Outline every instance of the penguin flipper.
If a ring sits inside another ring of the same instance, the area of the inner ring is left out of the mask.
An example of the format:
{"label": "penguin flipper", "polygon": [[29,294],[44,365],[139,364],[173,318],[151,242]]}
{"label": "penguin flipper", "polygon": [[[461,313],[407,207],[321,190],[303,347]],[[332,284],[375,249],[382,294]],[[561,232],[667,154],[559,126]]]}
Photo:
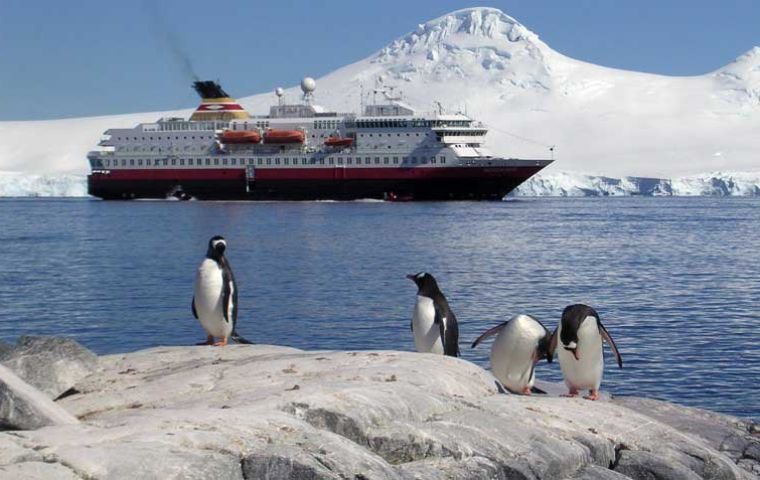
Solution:
{"label": "penguin flipper", "polygon": [[546,395],[548,393],[534,386],[532,387],[531,388],[531,392],[534,393],[538,394],[542,394]]}
{"label": "penguin flipper", "polygon": [[193,315],[197,320],[198,318],[198,316],[197,311],[195,305],[195,300],[194,295],[192,299],[191,306]]}
{"label": "penguin flipper", "polygon": [[229,268],[223,269],[223,316],[226,321],[232,323],[233,331],[235,330],[237,319],[237,301],[238,297],[233,274],[229,265],[226,266]]}
{"label": "penguin flipper", "polygon": [[614,341],[609,333],[599,320],[596,321],[598,325],[600,334],[604,340],[609,344],[612,351],[620,368],[623,369],[623,363],[622,358],[618,349]]}
{"label": "penguin flipper", "polygon": [[444,310],[437,305],[435,305],[435,312],[434,323],[439,325],[440,336],[444,351],[444,355],[457,357],[459,356],[458,337],[458,327],[455,315],[450,310],[447,315],[444,315]]}
{"label": "penguin flipper", "polygon": [[498,333],[502,329],[509,323],[509,320],[489,329],[482,334],[471,344],[471,348],[474,348],[480,343],[487,338]]}

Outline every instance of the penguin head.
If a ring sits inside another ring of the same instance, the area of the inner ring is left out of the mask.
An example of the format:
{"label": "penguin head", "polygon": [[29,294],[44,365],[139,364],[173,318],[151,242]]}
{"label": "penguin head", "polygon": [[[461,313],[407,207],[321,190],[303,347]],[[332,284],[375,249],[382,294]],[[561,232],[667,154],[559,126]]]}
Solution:
{"label": "penguin head", "polygon": [[208,248],[206,256],[211,259],[218,260],[223,257],[224,253],[226,249],[226,240],[221,236],[218,235],[213,237],[209,241]]}
{"label": "penguin head", "polygon": [[578,332],[585,319],[590,316],[598,319],[598,313],[592,308],[583,304],[574,304],[566,307],[563,311],[561,321],[560,343],[563,348],[573,354],[577,361],[580,359],[578,351]]}
{"label": "penguin head", "polygon": [[540,360],[545,358],[548,363],[552,363],[553,359],[553,353],[550,348],[551,342],[551,334],[547,331],[543,337],[539,341],[537,347],[537,359]]}
{"label": "penguin head", "polygon": [[432,295],[440,291],[434,276],[426,272],[419,272],[419,273],[407,275],[407,278],[413,281],[418,286],[418,295],[421,295],[432,298]]}

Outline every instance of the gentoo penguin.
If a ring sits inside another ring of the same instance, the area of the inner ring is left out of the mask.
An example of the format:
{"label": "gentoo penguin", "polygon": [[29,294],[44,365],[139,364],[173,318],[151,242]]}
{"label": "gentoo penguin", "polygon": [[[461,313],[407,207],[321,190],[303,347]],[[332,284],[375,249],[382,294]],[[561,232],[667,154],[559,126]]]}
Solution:
{"label": "gentoo penguin", "polygon": [[[226,346],[230,338],[239,343],[252,343],[238,335],[235,329],[236,325],[238,309],[238,295],[237,286],[229,262],[224,255],[226,247],[226,240],[221,236],[214,236],[209,241],[206,257],[201,263],[196,274],[192,304],[193,315],[198,319],[207,333],[207,344],[217,346]],[[215,343],[215,338],[221,339]]]}
{"label": "gentoo penguin", "polygon": [[411,329],[413,333],[417,352],[442,354],[455,357],[459,356],[458,335],[458,324],[454,314],[449,307],[446,299],[440,290],[434,277],[428,273],[422,272],[406,276],[418,286],[417,299],[411,323]]}
{"label": "gentoo penguin", "polygon": [[563,311],[561,321],[551,338],[549,354],[553,356],[553,351],[558,350],[558,357],[565,382],[569,390],[568,396],[575,397],[580,390],[589,389],[589,395],[583,398],[591,400],[597,400],[603,373],[603,357],[602,340],[606,341],[610,346],[620,368],[623,366],[622,358],[612,338],[602,324],[599,315],[592,307],[581,304],[574,304],[566,307]]}
{"label": "gentoo penguin", "polygon": [[490,360],[492,372],[505,388],[511,392],[527,395],[533,393],[546,393],[534,387],[536,363],[545,357],[551,363],[552,358],[549,354],[549,347],[551,335],[541,322],[531,316],[520,314],[488,330],[478,337],[472,344],[472,348],[476,347],[480,342],[489,337],[497,334],[490,352]]}

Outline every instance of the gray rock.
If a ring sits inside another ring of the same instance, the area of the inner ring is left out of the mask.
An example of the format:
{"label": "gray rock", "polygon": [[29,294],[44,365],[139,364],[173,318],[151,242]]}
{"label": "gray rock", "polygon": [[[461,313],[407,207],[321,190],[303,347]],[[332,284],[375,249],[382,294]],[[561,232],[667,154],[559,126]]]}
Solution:
{"label": "gray rock", "polygon": [[571,477],[567,480],[624,480],[632,478],[628,476],[610,469],[594,465],[590,465],[580,469]]}
{"label": "gray rock", "polygon": [[98,360],[96,355],[72,339],[58,337],[40,336],[22,336],[12,350],[0,350],[0,363],[11,369],[25,381],[48,395],[51,399],[55,399],[73,387],[82,379],[96,370],[98,364]]}
{"label": "gray rock", "polygon": [[10,465],[0,466],[0,478],[6,479],[31,480],[80,480],[80,477],[71,470],[60,464],[33,461],[31,462],[23,462]]}
{"label": "gray rock", "polygon": [[623,474],[635,479],[646,480],[699,480],[703,478],[681,464],[646,451],[634,451],[624,450],[621,454],[618,464],[615,468],[615,472]]}
{"label": "gray rock", "polygon": [[[192,347],[161,348],[100,358],[100,369],[76,384],[80,394],[64,397],[56,403],[82,420],[80,424],[0,434],[0,447],[10,442],[13,452],[0,457],[0,466],[28,462],[30,452],[49,462],[64,465],[83,478],[195,478],[414,479],[444,478],[545,479],[696,478],[744,480],[754,478],[753,450],[746,448],[738,460],[730,456],[739,443],[724,451],[700,434],[669,424],[675,417],[606,398],[596,402],[558,397],[554,394],[527,397],[497,393],[492,375],[462,359],[406,352],[310,352],[264,345],[235,345],[222,348]],[[683,423],[690,418],[740,437],[750,431],[731,417],[707,415],[700,411],[673,406]]]}
{"label": "gray rock", "polygon": [[12,344],[2,341],[0,341],[0,359],[1,359],[8,353],[13,350],[14,346]]}
{"label": "gray rock", "polygon": [[16,429],[27,430],[39,428],[50,425],[77,424],[78,420],[37,389],[25,382],[6,367],[0,364],[0,429]]}

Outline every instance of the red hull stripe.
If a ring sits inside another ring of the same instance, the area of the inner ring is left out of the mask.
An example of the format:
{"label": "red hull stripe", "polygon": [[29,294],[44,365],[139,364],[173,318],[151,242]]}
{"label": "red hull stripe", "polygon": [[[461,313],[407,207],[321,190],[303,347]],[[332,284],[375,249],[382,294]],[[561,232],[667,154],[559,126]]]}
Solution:
{"label": "red hull stripe", "polygon": [[[457,167],[435,168],[357,168],[305,168],[255,169],[255,179],[268,181],[287,180],[427,180],[461,178],[468,179],[528,178],[538,171],[540,167]],[[93,181],[124,180],[177,180],[245,180],[245,168],[230,168],[228,169],[131,169],[125,170],[115,169],[106,174],[93,174]]]}
{"label": "red hull stripe", "polygon": [[224,111],[237,111],[244,110],[243,107],[238,104],[229,104],[213,103],[208,104],[200,104],[196,111],[209,111],[213,112]]}

